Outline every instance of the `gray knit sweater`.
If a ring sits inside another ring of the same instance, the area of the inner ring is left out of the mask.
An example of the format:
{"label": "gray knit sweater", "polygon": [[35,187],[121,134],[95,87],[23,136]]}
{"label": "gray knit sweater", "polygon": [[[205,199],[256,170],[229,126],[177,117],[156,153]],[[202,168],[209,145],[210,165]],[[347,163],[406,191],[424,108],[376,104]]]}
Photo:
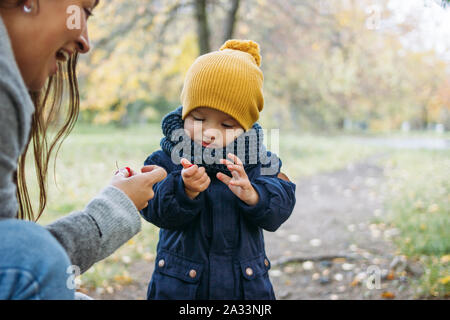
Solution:
{"label": "gray knit sweater", "polygon": [[[140,231],[141,225],[140,215],[131,200],[120,190],[109,185],[96,197],[89,203],[83,211],[75,212],[56,221],[46,227],[65,249],[73,265],[79,266],[82,273],[96,262],[108,256],[133,236]],[[7,31],[0,16],[0,224],[3,219],[17,218],[18,206],[16,195],[16,187],[13,181],[13,175],[16,169],[18,158],[24,150],[30,132],[31,118],[34,111],[34,107],[15,61]]]}

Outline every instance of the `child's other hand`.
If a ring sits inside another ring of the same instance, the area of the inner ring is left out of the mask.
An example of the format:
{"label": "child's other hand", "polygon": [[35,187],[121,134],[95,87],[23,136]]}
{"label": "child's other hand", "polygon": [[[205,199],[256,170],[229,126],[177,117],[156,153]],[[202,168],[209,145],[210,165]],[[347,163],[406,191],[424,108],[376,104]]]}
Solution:
{"label": "child's other hand", "polygon": [[256,205],[259,201],[259,196],[249,180],[244,168],[242,161],[235,155],[229,152],[228,157],[234,161],[232,162],[225,159],[221,159],[221,163],[227,165],[227,168],[232,172],[232,177],[229,176],[220,172],[216,175],[219,180],[226,184],[235,195],[247,204],[251,206]]}
{"label": "child's other hand", "polygon": [[209,177],[206,172],[204,167],[200,167],[200,168],[196,165],[191,164],[187,159],[183,158],[182,157],[181,162],[183,168],[181,172],[182,177],[185,187],[185,191],[188,197],[193,199],[198,196],[200,192],[202,192],[207,189],[211,181]]}

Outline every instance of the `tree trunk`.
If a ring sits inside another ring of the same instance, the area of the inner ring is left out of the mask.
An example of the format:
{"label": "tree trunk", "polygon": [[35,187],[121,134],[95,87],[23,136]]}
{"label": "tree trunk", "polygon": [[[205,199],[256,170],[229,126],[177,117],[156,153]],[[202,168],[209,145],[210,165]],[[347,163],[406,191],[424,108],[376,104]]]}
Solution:
{"label": "tree trunk", "polygon": [[227,13],[227,17],[225,23],[225,25],[224,42],[228,40],[233,38],[234,31],[237,19],[237,13],[239,9],[240,1],[241,0],[232,0],[231,3],[231,7],[229,11]]}
{"label": "tree trunk", "polygon": [[210,52],[210,32],[208,24],[206,8],[207,0],[195,0],[195,16],[197,23],[197,30],[198,42],[200,51],[200,55],[206,54],[206,53]]}

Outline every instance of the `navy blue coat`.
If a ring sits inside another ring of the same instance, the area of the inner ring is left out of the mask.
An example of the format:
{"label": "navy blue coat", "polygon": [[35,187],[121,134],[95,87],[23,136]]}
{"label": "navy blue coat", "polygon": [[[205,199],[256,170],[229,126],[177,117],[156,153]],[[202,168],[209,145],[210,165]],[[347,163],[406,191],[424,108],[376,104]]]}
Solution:
{"label": "navy blue coat", "polygon": [[154,186],[155,196],[141,213],[146,220],[161,228],[160,233],[154,272],[148,288],[147,299],[276,299],[268,274],[270,263],[265,253],[263,229],[274,232],[288,219],[295,205],[295,184],[280,179],[275,176],[260,176],[260,166],[250,170],[247,174],[253,186],[259,194],[260,202],[254,206],[249,206],[232,193],[228,187],[214,176],[210,176],[211,180],[209,187],[196,198],[192,200],[185,194],[183,181],[181,175],[182,166],[173,163],[167,154],[160,150],[150,155],[144,165],[155,164],[166,169],[168,177]]}

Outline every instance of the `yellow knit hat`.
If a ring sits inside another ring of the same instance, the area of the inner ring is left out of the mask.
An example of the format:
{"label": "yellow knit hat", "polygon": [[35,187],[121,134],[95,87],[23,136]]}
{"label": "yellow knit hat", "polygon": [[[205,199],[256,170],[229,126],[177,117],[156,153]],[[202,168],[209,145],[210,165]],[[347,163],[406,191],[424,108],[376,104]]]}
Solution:
{"label": "yellow knit hat", "polygon": [[188,71],[186,77],[181,95],[181,100],[183,107],[182,120],[194,109],[200,107],[209,107],[223,112],[233,117],[247,131],[259,118],[259,112],[263,110],[264,102],[262,89],[264,77],[260,68],[261,60],[259,45],[251,40],[229,40],[219,50],[198,57]]}

